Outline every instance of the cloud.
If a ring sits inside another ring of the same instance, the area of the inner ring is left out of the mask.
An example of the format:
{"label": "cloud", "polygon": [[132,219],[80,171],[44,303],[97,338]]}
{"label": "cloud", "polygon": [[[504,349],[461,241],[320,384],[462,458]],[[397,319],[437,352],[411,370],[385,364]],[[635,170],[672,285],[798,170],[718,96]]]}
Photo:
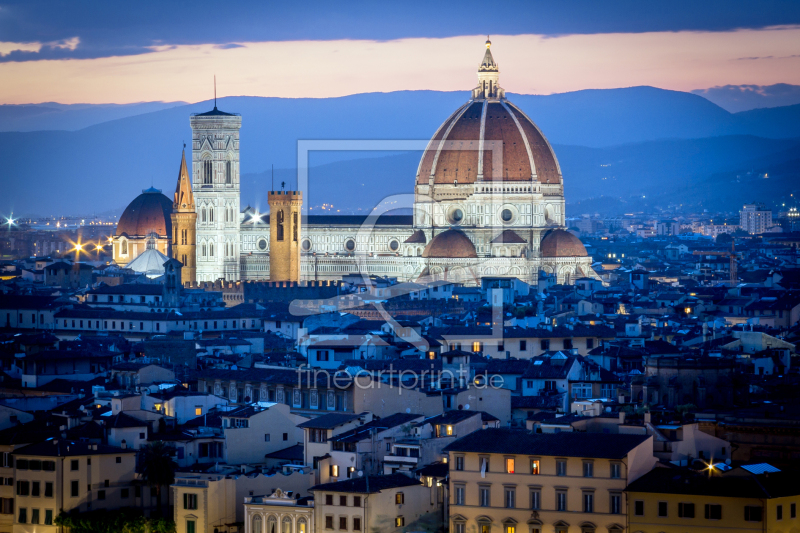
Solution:
{"label": "cloud", "polygon": [[[136,2],[97,2],[89,0],[0,0],[0,34],[5,40],[18,43],[63,41],[79,35],[82,46],[72,50],[74,58],[95,58],[147,53],[155,45],[223,45],[222,49],[230,43],[321,40],[368,40],[378,42],[418,38],[449,38],[464,35],[513,35],[534,34],[559,38],[564,36],[621,33],[696,32],[727,32],[739,29],[758,29],[782,25],[800,24],[800,1],[782,0],[755,3],[751,0],[672,0],[668,3],[636,0],[547,2],[524,0],[507,0],[487,18],[474,15],[486,11],[484,0],[461,0],[457,3],[410,0],[394,3],[352,0],[346,3],[315,0],[300,2],[265,2],[261,0],[240,0],[222,11],[217,0],[193,0],[189,9],[186,3],[143,0]],[[19,54],[16,61],[48,60],[55,56],[44,54]]]}
{"label": "cloud", "polygon": [[71,52],[75,51],[80,43],[79,37],[72,37],[64,40],[43,43],[39,42],[20,43],[8,42],[0,42],[0,62],[9,61],[25,61],[33,57],[40,59],[47,59],[71,57]]}
{"label": "cloud", "polygon": [[[240,95],[290,97],[331,97],[366,92],[428,89],[445,91],[470,90],[476,83],[475,72],[483,52],[484,34],[435,39],[421,38],[384,41],[361,40],[237,42],[235,47],[221,47],[216,44],[151,46],[144,55],[123,48],[115,57],[90,58],[73,61],[0,62],[0,103],[24,103],[48,101],[79,102],[197,101],[207,99],[209,82],[216,73],[220,95]],[[780,83],[800,84],[800,58],[785,57],[794,54],[800,41],[800,27],[785,27],[760,30],[740,30],[728,32],[668,32],[571,35],[552,37],[541,35],[492,35],[492,50],[501,68],[501,85],[513,93],[546,94],[593,88],[610,88],[643,85],[686,91],[701,87],[756,84],[765,86]],[[280,79],[277,84],[273,71],[263,69],[265,58],[282,58]],[[741,57],[760,57],[775,56],[769,61],[733,61]],[[62,49],[52,48],[50,54],[64,53]],[[81,52],[82,40],[74,52]]]}
{"label": "cloud", "polygon": [[225,44],[220,44],[215,46],[215,48],[224,50],[244,47],[244,45],[235,43],[229,43]]}

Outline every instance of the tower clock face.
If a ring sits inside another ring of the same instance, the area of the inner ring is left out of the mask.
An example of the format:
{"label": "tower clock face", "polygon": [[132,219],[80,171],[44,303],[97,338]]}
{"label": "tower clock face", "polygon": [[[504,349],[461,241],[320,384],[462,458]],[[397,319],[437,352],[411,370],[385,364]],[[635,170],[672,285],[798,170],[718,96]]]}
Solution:
{"label": "tower clock face", "polygon": [[182,207],[185,208],[186,208],[186,204],[182,204]]}

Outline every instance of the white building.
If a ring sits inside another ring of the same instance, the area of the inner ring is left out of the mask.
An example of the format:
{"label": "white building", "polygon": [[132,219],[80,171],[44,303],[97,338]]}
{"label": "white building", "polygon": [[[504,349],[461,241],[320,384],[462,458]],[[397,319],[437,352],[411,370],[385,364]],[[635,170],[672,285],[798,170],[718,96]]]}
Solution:
{"label": "white building", "polygon": [[760,234],[765,232],[773,225],[772,218],[772,211],[767,209],[763,204],[746,204],[740,212],[740,225],[741,229],[751,234]]}
{"label": "white building", "polygon": [[[498,85],[499,69],[492,56],[489,41],[478,71],[479,83],[469,100],[457,110],[436,131],[421,159],[416,176],[414,216],[382,216],[369,232],[360,231],[367,217],[305,215],[301,248],[301,279],[338,279],[347,274],[359,272],[359,265],[371,275],[396,277],[401,281],[444,279],[476,285],[482,276],[514,276],[528,282],[536,282],[540,270],[556,275],[561,282],[570,283],[580,276],[596,276],[590,266],[591,260],[578,238],[564,230],[565,220],[562,173],[556,155],[540,130],[521,110],[506,99],[504,90]],[[269,216],[247,208],[238,219],[239,194],[238,139],[241,117],[215,109],[192,117],[194,189],[198,208],[197,236],[197,281],[269,279]]]}
{"label": "white building", "polygon": [[215,106],[212,111],[191,116],[192,140],[192,188],[194,192],[197,212],[196,240],[197,268],[197,281],[214,281],[221,278],[231,281],[239,281],[240,225],[239,132],[241,125],[241,116],[221,111]]}

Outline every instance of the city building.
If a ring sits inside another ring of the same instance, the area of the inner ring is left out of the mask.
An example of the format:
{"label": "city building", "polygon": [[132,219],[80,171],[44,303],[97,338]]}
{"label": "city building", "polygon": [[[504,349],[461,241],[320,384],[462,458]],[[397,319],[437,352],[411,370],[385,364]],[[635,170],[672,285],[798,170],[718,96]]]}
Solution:
{"label": "city building", "polygon": [[525,531],[567,533],[571,531],[620,533],[626,531],[625,516],[627,505],[623,494],[628,484],[651,470],[655,463],[652,438],[644,435],[571,433],[536,434],[510,429],[486,429],[469,434],[444,448],[449,455],[450,475],[449,527],[451,532],[464,533],[468,531],[514,533]]}
{"label": "city building", "polygon": [[430,529],[438,524],[438,504],[435,497],[436,487],[426,487],[418,480],[403,474],[396,473],[382,476],[362,475],[347,480],[317,485],[310,489],[314,496],[314,519],[318,531],[332,530],[356,532],[370,532],[374,531],[389,532],[417,531]]}
{"label": "city building", "polygon": [[713,465],[700,472],[683,469],[656,468],[632,482],[626,489],[628,501],[628,526],[630,531],[657,531],[667,533],[682,533],[686,531],[755,532],[791,532],[800,526],[800,519],[797,514],[797,506],[800,501],[800,491],[794,481],[794,472],[783,472],[768,464],[753,464],[731,469],[723,463],[719,466]]}
{"label": "city building", "polygon": [[768,209],[762,204],[745,204],[740,212],[740,228],[750,234],[761,234],[766,232],[773,225],[772,216],[772,211]]}
{"label": "city building", "polygon": [[63,439],[53,439],[22,447],[14,451],[14,481],[16,488],[14,504],[14,533],[56,533],[60,529],[54,525],[54,518],[63,510],[79,510],[83,512],[101,509],[113,509],[136,506],[141,497],[135,490],[135,450]]}
{"label": "city building", "polygon": [[286,492],[278,488],[272,494],[265,496],[249,496],[244,498],[245,522],[244,533],[266,533],[275,532],[312,533],[319,530],[315,528],[313,500],[305,497],[299,498],[290,491]]}

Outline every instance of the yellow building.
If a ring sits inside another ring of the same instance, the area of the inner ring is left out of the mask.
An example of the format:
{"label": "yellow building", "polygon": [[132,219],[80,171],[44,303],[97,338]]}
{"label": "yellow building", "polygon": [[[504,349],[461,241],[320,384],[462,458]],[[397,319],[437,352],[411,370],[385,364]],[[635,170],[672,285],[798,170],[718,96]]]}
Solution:
{"label": "yellow building", "polygon": [[722,473],[715,469],[700,472],[675,468],[657,468],[631,483],[627,489],[629,530],[634,533],[684,533],[688,531],[705,531],[783,533],[800,531],[800,520],[797,515],[797,507],[800,502],[800,490],[792,473],[779,471],[768,465],[750,465]]}
{"label": "yellow building", "polygon": [[181,262],[183,266],[181,276],[183,282],[195,283],[196,279],[196,226],[197,216],[194,197],[191,184],[191,179],[187,168],[184,151],[182,157],[177,185],[174,197],[173,208],[171,215],[172,229],[172,257]]}
{"label": "yellow building", "polygon": [[314,495],[314,520],[316,524],[316,531],[322,533],[335,530],[342,532],[375,532],[436,531],[440,521],[439,505],[431,488],[424,486],[417,479],[398,473],[383,476],[362,476],[343,481],[318,485],[309,489]]}
{"label": "yellow building", "polygon": [[302,191],[269,191],[268,200],[270,208],[270,242],[269,255],[270,281],[300,281],[301,219]]}
{"label": "yellow building", "polygon": [[136,506],[135,481],[135,450],[57,439],[19,448],[14,452],[15,514],[13,533],[56,533],[59,529],[54,523],[54,519],[62,511],[78,510],[82,512],[101,509],[113,509]]}
{"label": "yellow building", "polygon": [[537,434],[511,429],[486,429],[469,434],[444,448],[449,455],[450,481],[449,532],[454,533],[608,533],[625,531],[625,489],[629,482],[651,470],[654,464],[652,437],[643,435],[570,433]]}

